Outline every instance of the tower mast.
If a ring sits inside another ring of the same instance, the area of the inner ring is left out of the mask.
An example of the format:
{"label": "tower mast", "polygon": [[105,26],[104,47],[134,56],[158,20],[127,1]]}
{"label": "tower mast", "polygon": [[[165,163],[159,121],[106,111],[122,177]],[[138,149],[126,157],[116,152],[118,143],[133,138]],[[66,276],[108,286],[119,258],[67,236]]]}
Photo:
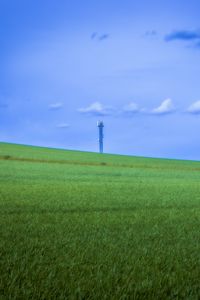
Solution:
{"label": "tower mast", "polygon": [[99,121],[98,120],[97,125],[99,129],[99,152],[102,153],[103,153],[103,137],[104,139],[103,132],[103,128],[104,126],[103,121]]}

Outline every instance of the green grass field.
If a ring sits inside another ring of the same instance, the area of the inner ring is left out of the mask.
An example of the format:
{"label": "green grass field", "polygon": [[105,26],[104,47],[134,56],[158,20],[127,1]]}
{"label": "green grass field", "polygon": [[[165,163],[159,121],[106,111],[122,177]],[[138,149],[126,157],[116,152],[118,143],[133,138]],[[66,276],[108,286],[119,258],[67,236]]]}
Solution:
{"label": "green grass field", "polygon": [[142,158],[125,156],[77,152],[0,143],[0,234],[1,238],[0,251],[0,300],[19,299],[141,299],[200,299],[200,162]]}

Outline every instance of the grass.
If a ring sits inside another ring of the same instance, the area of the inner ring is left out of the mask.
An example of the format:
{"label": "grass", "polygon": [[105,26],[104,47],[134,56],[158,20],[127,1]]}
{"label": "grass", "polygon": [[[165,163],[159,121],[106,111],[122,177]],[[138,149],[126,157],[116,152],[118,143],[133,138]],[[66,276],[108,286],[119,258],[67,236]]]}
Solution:
{"label": "grass", "polygon": [[0,143],[0,232],[1,239],[0,250],[0,300],[19,299],[163,299],[200,299],[200,162],[156,159],[68,151]]}

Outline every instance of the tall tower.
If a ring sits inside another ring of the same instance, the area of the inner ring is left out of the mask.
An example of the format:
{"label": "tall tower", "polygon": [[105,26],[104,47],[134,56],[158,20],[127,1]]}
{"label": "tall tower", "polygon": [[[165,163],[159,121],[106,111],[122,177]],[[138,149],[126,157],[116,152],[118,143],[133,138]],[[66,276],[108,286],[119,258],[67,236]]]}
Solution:
{"label": "tall tower", "polygon": [[103,121],[99,121],[98,120],[97,125],[99,129],[99,152],[102,153],[103,153],[103,137],[104,139],[103,132],[103,128],[104,126]]}

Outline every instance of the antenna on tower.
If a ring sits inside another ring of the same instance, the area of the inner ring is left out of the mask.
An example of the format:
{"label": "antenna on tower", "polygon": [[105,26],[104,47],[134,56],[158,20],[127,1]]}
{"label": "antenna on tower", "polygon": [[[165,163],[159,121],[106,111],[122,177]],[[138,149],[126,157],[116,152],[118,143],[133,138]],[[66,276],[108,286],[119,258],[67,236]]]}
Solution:
{"label": "antenna on tower", "polygon": [[97,125],[99,129],[99,152],[102,153],[103,153],[103,137],[104,139],[103,132],[103,128],[104,126],[103,121],[99,121],[98,120]]}

